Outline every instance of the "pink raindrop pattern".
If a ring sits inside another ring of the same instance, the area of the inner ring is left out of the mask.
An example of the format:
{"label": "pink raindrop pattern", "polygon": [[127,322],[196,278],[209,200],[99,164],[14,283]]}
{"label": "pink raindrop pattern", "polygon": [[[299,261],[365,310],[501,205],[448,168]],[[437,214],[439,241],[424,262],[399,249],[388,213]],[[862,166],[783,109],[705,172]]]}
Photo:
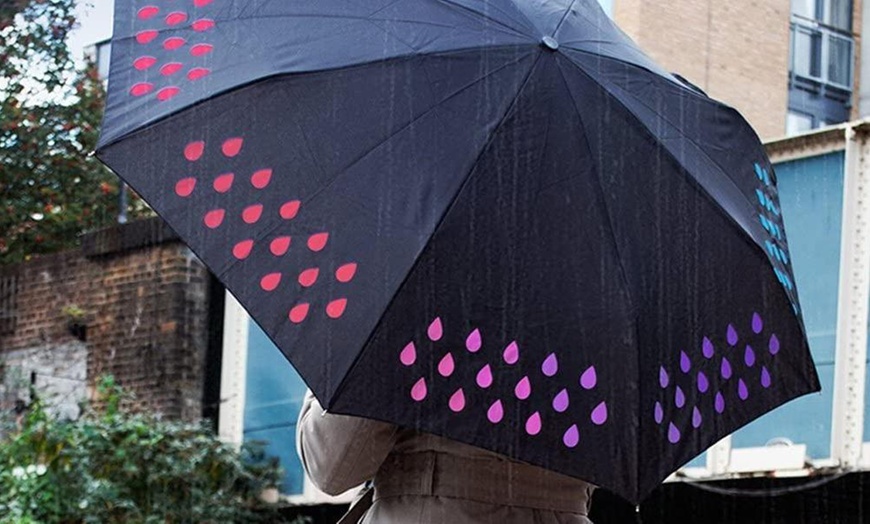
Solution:
{"label": "pink raindrop pattern", "polygon": [[[545,356],[536,362],[526,362],[530,357],[525,354],[521,342],[513,340],[499,342],[487,339],[479,327],[457,333],[459,346],[447,341],[448,327],[441,317],[435,317],[422,329],[419,336],[406,342],[396,353],[397,365],[410,376],[405,391],[412,403],[434,402],[437,408],[453,415],[478,416],[493,426],[508,423],[526,438],[543,438],[549,434],[557,436],[566,449],[576,449],[586,434],[607,423],[610,417],[608,403],[601,396],[597,371],[594,365],[588,365],[571,374],[564,368],[558,351],[544,352]],[[522,362],[527,374],[516,376],[516,367]],[[471,383],[463,383],[461,377],[471,377]],[[427,356],[421,359],[421,349]]]}

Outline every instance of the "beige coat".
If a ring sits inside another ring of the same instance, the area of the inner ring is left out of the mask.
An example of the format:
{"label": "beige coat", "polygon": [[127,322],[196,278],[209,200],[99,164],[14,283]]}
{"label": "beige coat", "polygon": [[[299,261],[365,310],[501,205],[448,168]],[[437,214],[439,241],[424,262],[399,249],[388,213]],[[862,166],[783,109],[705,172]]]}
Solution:
{"label": "beige coat", "polygon": [[304,403],[297,426],[297,447],[304,466],[313,483],[327,494],[340,494],[373,478],[374,502],[360,522],[364,524],[432,524],[436,523],[547,524],[591,524],[587,517],[593,487],[588,483],[532,466],[512,461],[500,455],[442,438],[367,419],[325,413],[317,401],[309,393]]}

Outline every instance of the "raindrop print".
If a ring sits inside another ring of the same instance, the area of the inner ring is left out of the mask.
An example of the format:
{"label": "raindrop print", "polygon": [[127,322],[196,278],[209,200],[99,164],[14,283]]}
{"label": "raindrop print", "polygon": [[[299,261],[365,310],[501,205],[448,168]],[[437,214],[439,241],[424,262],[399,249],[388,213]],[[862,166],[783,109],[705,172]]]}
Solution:
{"label": "raindrop print", "polygon": [[560,413],[564,412],[568,409],[569,405],[569,397],[567,389],[562,389],[554,398],[552,404],[554,410]]}
{"label": "raindrop print", "polygon": [[519,348],[516,342],[514,340],[506,347],[503,353],[503,358],[506,363],[510,365],[514,364],[518,361],[519,357]]}
{"label": "raindrop print", "polygon": [[732,324],[729,324],[727,330],[727,336],[726,334],[728,344],[732,346],[736,346],[738,339],[738,335],[736,330]]}
{"label": "raindrop print", "polygon": [[552,377],[557,373],[558,369],[558,362],[555,353],[551,353],[545,360],[542,365],[542,372],[545,376]]}
{"label": "raindrop print", "polygon": [[225,216],[225,210],[221,209],[216,209],[214,210],[208,211],[204,217],[204,222],[207,227],[214,229],[220,226]]}
{"label": "raindrop print", "polygon": [[141,31],[136,34],[136,41],[140,44],[147,44],[153,41],[157,37],[159,33],[155,30],[144,30],[146,31]]}
{"label": "raindrop print", "polygon": [[725,401],[723,396],[721,392],[717,392],[715,397],[715,401],[714,406],[717,413],[723,413],[725,409]]}
{"label": "raindrop print", "polygon": [[146,20],[151,18],[157,15],[160,9],[157,6],[149,5],[141,8],[137,11],[137,17],[141,20]]}
{"label": "raindrop print", "polygon": [[686,398],[684,393],[681,387],[677,386],[675,394],[675,404],[677,408],[682,408],[686,402]]}
{"label": "raindrop print", "polygon": [[515,387],[515,394],[518,399],[523,400],[527,399],[531,393],[531,386],[530,381],[528,376],[525,376],[519,381]]}
{"label": "raindrop print", "polygon": [[325,232],[311,235],[308,240],[307,243],[308,248],[313,252],[318,252],[322,251],[325,247],[329,238],[329,234]]}
{"label": "raindrop print", "polygon": [[688,374],[691,369],[691,362],[688,356],[685,351],[681,351],[680,358],[680,368],[682,372]]}
{"label": "raindrop print", "polygon": [[333,319],[337,319],[341,317],[344,313],[346,309],[347,303],[347,298],[341,298],[331,301],[327,306],[326,311],[328,316]]}
{"label": "raindrop print", "polygon": [[265,275],[261,280],[260,284],[261,288],[265,291],[272,291],[277,288],[280,282],[282,277],[281,273],[276,272]]}
{"label": "raindrop print", "polygon": [[417,356],[416,352],[416,348],[413,342],[409,342],[403,349],[400,353],[400,361],[404,366],[408,367],[413,365],[416,361]]}
{"label": "raindrop print", "polygon": [[680,432],[676,426],[672,423],[669,423],[668,435],[668,439],[670,443],[675,444],[679,442],[681,438]]}
{"label": "raindrop print", "polygon": [[199,19],[191,24],[192,29],[197,32],[203,32],[213,28],[215,26],[215,22],[210,19]]}
{"label": "raindrop print", "polygon": [[449,398],[449,406],[452,411],[457,413],[462,411],[465,407],[466,401],[462,388],[460,388]]}
{"label": "raindrop print", "polygon": [[489,408],[487,412],[487,417],[490,422],[494,424],[500,422],[503,418],[504,413],[502,403],[500,400],[496,400]]}
{"label": "raindrop print", "polygon": [[341,266],[336,270],[335,275],[336,280],[342,283],[347,283],[351,281],[355,275],[357,268],[357,263],[348,263]]}
{"label": "raindrop print", "polygon": [[467,337],[465,342],[466,348],[469,352],[475,353],[482,347],[482,343],[481,336],[479,329],[474,329]]}
{"label": "raindrop print", "polygon": [[160,69],[160,74],[163,76],[170,76],[176,73],[183,68],[183,64],[176,62],[170,62],[163,65]]}
{"label": "raindrop print", "polygon": [[207,76],[212,72],[209,68],[196,67],[190,70],[187,74],[188,80],[192,81],[196,81]]}
{"label": "raindrop print", "polygon": [[142,56],[134,60],[133,64],[135,69],[142,71],[147,69],[153,66],[157,61],[156,57],[148,56]]}
{"label": "raindrop print", "polygon": [[310,268],[302,271],[299,275],[297,279],[298,283],[302,286],[306,288],[313,286],[317,279],[319,275],[319,268]]}
{"label": "raindrop print", "polygon": [[287,253],[291,244],[291,236],[282,236],[274,239],[270,242],[270,252],[275,256],[282,256]]}
{"label": "raindrop print", "polygon": [[175,190],[177,195],[181,197],[187,197],[191,195],[195,187],[196,183],[196,179],[191,177],[180,180],[176,183]]}
{"label": "raindrop print", "polygon": [[659,380],[660,385],[663,389],[667,387],[669,384],[669,378],[668,374],[664,368],[665,367],[660,367]]}
{"label": "raindrop print", "polygon": [[436,317],[431,323],[428,328],[427,331],[428,338],[434,342],[438,341],[442,338],[443,334],[443,328],[442,323],[440,317]]}
{"label": "raindrop print", "polygon": [[732,369],[730,363],[726,357],[723,357],[721,364],[720,372],[722,377],[727,380],[732,376]]}
{"label": "raindrop print", "polygon": [[766,389],[771,386],[771,377],[769,372],[766,367],[762,367],[761,376],[761,383],[762,387]]}
{"label": "raindrop print", "polygon": [[246,258],[250,255],[252,248],[254,244],[253,240],[248,239],[240,242],[235,245],[233,249],[233,254],[236,259],[242,260]]}
{"label": "raindrop print", "polygon": [[154,85],[150,83],[144,82],[134,84],[130,90],[130,94],[133,96],[142,96],[149,93],[154,90]]}
{"label": "raindrop print", "polygon": [[302,303],[293,307],[289,313],[289,319],[294,323],[300,323],[307,317],[310,307],[309,303]]}
{"label": "raindrop print", "polygon": [[476,382],[480,388],[488,388],[492,385],[493,377],[490,365],[486,363],[479,371],[476,377]]}
{"label": "raindrop print", "polygon": [[197,57],[203,56],[213,51],[213,46],[209,44],[197,44],[192,46],[190,50],[190,55]]}
{"label": "raindrop print", "polygon": [[588,367],[580,377],[580,384],[584,389],[589,390],[593,389],[597,384],[597,375],[596,370],[594,366]]}
{"label": "raindrop print", "polygon": [[255,172],[251,177],[251,185],[257,189],[264,189],[269,183],[271,179],[273,173],[272,169],[262,169]]}
{"label": "raindrop print", "polygon": [[739,378],[738,383],[738,395],[741,400],[747,400],[749,396],[749,392],[747,386],[743,380]]}
{"label": "raindrop print", "polygon": [[233,157],[237,156],[240,152],[242,148],[243,144],[243,139],[239,137],[234,137],[226,140],[222,143],[221,150],[224,156],[229,157]]}
{"label": "raindrop print", "polygon": [[710,359],[714,356],[714,347],[711,341],[705,336],[702,343],[702,352],[705,358]]}
{"label": "raindrop print", "polygon": [[234,180],[234,173],[227,173],[217,176],[213,182],[213,187],[216,192],[220,193],[224,193],[228,192],[231,188]]}
{"label": "raindrop print", "polygon": [[537,435],[541,430],[542,423],[541,421],[541,417],[539,412],[535,412],[528,418],[525,425],[525,429],[528,434],[532,436]]}
{"label": "raindrop print", "polygon": [[256,223],[260,219],[262,215],[263,207],[260,203],[246,207],[243,211],[242,216],[244,222],[248,224],[252,224]]}
{"label": "raindrop print", "polygon": [[169,50],[175,50],[180,48],[186,44],[186,39],[179,37],[171,37],[164,40],[163,45],[164,49]]}
{"label": "raindrop print", "polygon": [[165,23],[170,26],[174,26],[182,23],[186,21],[188,17],[186,13],[178,11],[167,14],[165,18]]}
{"label": "raindrop print", "polygon": [[567,448],[573,448],[577,446],[579,442],[579,430],[576,424],[575,424],[570,427],[566,431],[563,436],[563,442]]}
{"label": "raindrop print", "polygon": [[416,401],[419,402],[425,399],[427,395],[427,388],[425,378],[421,377],[414,385],[411,390],[411,398]]}
{"label": "raindrop print", "polygon": [[592,422],[596,425],[602,425],[606,422],[608,417],[608,413],[607,409],[606,402],[603,401],[595,407],[591,414],[591,418]]}
{"label": "raindrop print", "polygon": [[753,349],[750,345],[747,345],[745,349],[744,360],[747,367],[753,367],[757,358]]}
{"label": "raindrop print", "polygon": [[756,312],[757,313],[753,313],[752,322],[752,329],[755,334],[760,334],[763,329],[763,321],[760,315]]}
{"label": "raindrop print", "polygon": [[704,393],[708,392],[709,386],[709,382],[707,377],[703,371],[699,371],[697,375],[697,388],[699,392]]}
{"label": "raindrop print", "polygon": [[772,334],[769,340],[769,351],[771,355],[775,355],[779,352],[780,348],[780,343],[778,337],[774,334]]}
{"label": "raindrop print", "polygon": [[298,213],[301,204],[299,200],[294,200],[286,203],[281,206],[280,211],[280,215],[283,219],[288,220],[293,219]]}
{"label": "raindrop print", "polygon": [[211,3],[214,0],[194,0],[194,5],[197,7],[203,7]]}
{"label": "raindrop print", "polygon": [[702,416],[697,406],[693,408],[692,420],[692,424],[694,428],[698,428],[701,426],[702,422]]}
{"label": "raindrop print", "polygon": [[661,424],[663,420],[664,416],[663,408],[660,402],[656,401],[654,409],[654,418],[657,424]]}
{"label": "raindrop print", "polygon": [[187,160],[192,162],[199,160],[202,156],[204,151],[205,143],[202,141],[195,141],[187,144],[184,149],[184,155]]}
{"label": "raindrop print", "polygon": [[455,363],[452,354],[448,351],[441,360],[438,365],[438,371],[440,375],[446,378],[452,375],[454,371],[455,367]]}
{"label": "raindrop print", "polygon": [[167,101],[174,97],[180,93],[180,88],[173,86],[169,86],[159,90],[156,96],[158,100],[163,101]]}

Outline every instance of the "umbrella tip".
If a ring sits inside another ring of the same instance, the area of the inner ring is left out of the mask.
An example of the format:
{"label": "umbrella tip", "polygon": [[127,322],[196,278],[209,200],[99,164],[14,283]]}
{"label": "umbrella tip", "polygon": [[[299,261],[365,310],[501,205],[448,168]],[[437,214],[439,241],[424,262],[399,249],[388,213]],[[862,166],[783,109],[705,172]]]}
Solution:
{"label": "umbrella tip", "polygon": [[552,51],[556,51],[559,47],[558,41],[554,38],[548,35],[542,38],[542,45],[546,48]]}

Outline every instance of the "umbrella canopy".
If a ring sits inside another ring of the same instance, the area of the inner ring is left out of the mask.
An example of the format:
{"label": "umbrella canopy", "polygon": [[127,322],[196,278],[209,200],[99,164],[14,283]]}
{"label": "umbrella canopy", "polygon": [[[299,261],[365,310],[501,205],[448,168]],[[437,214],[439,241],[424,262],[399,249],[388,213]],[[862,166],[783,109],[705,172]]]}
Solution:
{"label": "umbrella canopy", "polygon": [[153,0],[149,2],[117,1],[107,112],[98,155],[164,217],[267,332],[330,411],[381,419],[462,441],[599,484],[634,502],[642,499],[667,475],[720,438],[784,402],[819,388],[805,338],[772,167],[756,135],[740,115],[652,63],[608,18],[593,0]]}

